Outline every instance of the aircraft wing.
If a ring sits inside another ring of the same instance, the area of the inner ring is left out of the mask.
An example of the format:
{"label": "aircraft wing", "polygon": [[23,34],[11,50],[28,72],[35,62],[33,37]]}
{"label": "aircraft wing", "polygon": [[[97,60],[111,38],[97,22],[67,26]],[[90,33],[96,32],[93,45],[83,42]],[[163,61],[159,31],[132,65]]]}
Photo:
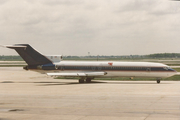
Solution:
{"label": "aircraft wing", "polygon": [[84,72],[78,73],[79,72],[75,73],[47,73],[48,76],[56,76],[69,77],[81,77],[94,76],[103,76],[107,74],[106,72],[86,72],[82,73]]}

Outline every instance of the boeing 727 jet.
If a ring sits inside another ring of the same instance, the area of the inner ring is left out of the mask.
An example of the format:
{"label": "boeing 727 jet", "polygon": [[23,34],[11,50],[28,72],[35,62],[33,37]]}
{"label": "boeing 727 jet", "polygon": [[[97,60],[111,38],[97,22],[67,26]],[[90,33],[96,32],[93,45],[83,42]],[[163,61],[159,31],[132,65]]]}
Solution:
{"label": "boeing 727 jet", "polygon": [[102,78],[109,77],[109,78],[116,77],[138,77],[155,78],[157,81],[157,83],[160,83],[160,79],[168,77],[175,75],[177,72],[173,69],[166,65],[161,63],[143,62],[111,62],[113,61],[108,62],[94,61],[95,62],[89,61],[63,61],[61,55],[57,55],[45,56],[40,53],[27,44],[16,44],[14,45],[7,45],[3,47],[5,47],[13,49],[22,57],[27,64],[28,65],[23,68],[26,70],[31,70],[36,71],[41,73],[45,73],[50,76],[74,77],[79,77],[79,83],[83,83],[85,82],[89,83],[92,79],[100,77]]}

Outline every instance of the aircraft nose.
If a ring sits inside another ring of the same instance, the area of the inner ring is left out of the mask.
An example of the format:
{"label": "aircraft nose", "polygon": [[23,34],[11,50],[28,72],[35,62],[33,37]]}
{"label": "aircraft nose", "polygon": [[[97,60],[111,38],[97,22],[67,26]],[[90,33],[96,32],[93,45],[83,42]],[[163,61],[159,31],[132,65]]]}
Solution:
{"label": "aircraft nose", "polygon": [[177,74],[177,71],[170,67],[167,69],[175,74]]}
{"label": "aircraft nose", "polygon": [[171,68],[170,68],[173,73],[175,74],[179,73],[177,71]]}
{"label": "aircraft nose", "polygon": [[177,72],[177,71],[171,68],[170,69],[171,71],[176,72]]}
{"label": "aircraft nose", "polygon": [[174,72],[177,73],[177,71],[173,69]]}

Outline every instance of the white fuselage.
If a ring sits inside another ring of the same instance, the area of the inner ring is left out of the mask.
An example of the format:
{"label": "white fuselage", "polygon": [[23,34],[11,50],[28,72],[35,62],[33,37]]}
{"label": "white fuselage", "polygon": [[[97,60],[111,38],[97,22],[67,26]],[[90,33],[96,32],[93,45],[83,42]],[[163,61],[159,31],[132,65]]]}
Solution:
{"label": "white fuselage", "polygon": [[145,77],[160,78],[164,78],[172,76],[176,74],[177,72],[169,67],[169,66],[159,63],[143,62],[94,62],[90,61],[85,62],[79,61],[60,61],[62,62],[57,62],[53,63],[55,67],[53,68],[55,69],[39,70],[37,71],[41,72],[50,73],[48,72],[64,73],[73,73],[78,72],[76,73],[95,72],[106,72],[107,74],[103,76],[95,76],[98,77]]}

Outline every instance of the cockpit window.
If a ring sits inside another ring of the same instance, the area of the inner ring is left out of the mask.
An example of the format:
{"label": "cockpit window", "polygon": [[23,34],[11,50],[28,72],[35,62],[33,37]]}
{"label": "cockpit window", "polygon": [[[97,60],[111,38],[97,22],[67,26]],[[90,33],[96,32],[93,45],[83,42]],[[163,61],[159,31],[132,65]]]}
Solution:
{"label": "cockpit window", "polygon": [[168,68],[166,67],[163,68],[166,70],[168,70]]}
{"label": "cockpit window", "polygon": [[171,69],[169,66],[168,67],[164,67],[165,70]]}

